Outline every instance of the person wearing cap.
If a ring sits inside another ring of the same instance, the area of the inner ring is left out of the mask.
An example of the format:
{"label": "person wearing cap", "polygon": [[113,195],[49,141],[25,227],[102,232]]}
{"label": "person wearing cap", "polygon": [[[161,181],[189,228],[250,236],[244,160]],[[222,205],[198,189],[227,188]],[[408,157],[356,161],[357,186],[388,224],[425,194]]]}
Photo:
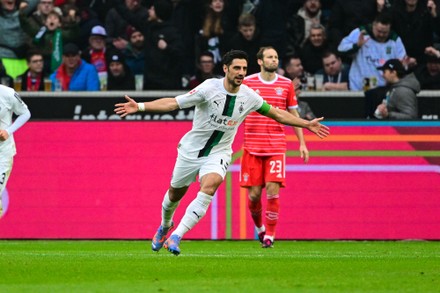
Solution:
{"label": "person wearing cap", "polygon": [[108,69],[107,90],[135,90],[135,80],[134,76],[126,64],[125,59],[122,53],[115,50],[110,53],[107,61]]}
{"label": "person wearing cap", "polygon": [[63,48],[62,64],[58,68],[50,77],[52,84],[52,90],[71,91],[96,91],[100,90],[100,82],[96,68],[92,65],[81,59],[80,55],[80,51],[77,45],[72,43],[68,43]]}
{"label": "person wearing cap", "polygon": [[420,84],[413,73],[409,74],[406,74],[406,70],[400,60],[396,59],[389,59],[383,66],[376,68],[382,72],[383,76],[389,88],[385,98],[382,103],[377,106],[375,114],[375,117],[379,119],[401,120],[418,119],[418,114],[417,95],[420,91]]}
{"label": "person wearing cap", "polygon": [[82,59],[91,64],[94,65],[98,73],[100,80],[101,89],[105,89],[107,81],[107,71],[108,67],[107,60],[109,59],[108,52],[106,45],[106,40],[107,34],[105,29],[103,26],[97,25],[92,28],[89,38],[89,46],[82,52],[81,57]]}
{"label": "person wearing cap", "polygon": [[125,57],[125,61],[127,65],[131,71],[134,75],[143,75],[144,71],[145,57],[145,52],[144,48],[145,44],[145,38],[141,31],[138,30],[132,26],[128,26],[127,31],[127,35],[129,39],[129,42],[126,48],[122,51]]}

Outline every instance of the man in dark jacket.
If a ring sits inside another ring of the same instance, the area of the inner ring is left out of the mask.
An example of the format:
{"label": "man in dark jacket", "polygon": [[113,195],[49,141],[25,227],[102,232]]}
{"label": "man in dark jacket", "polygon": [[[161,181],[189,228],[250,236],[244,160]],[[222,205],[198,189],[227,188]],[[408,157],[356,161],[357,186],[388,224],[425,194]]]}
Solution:
{"label": "man in dark jacket", "polygon": [[420,91],[420,85],[414,74],[405,75],[405,70],[401,62],[397,59],[390,59],[382,66],[377,69],[384,71],[383,72],[383,76],[390,88],[386,95],[384,102],[378,105],[374,116],[379,119],[401,120],[410,119],[418,119],[417,95]]}
{"label": "man in dark jacket", "polygon": [[173,10],[172,3],[168,0],[155,0],[148,11],[149,15],[148,20],[135,18],[123,5],[118,5],[117,9],[128,22],[137,29],[141,31],[145,37],[145,58],[144,81],[144,89],[167,89],[169,90],[182,88],[182,65],[184,54],[183,42],[181,34],[172,24],[170,20]]}
{"label": "man in dark jacket", "polygon": [[239,18],[238,31],[229,41],[226,52],[232,49],[242,50],[246,52],[251,57],[248,64],[247,75],[251,74],[256,73],[260,71],[260,67],[257,62],[257,58],[254,58],[257,54],[261,46],[260,33],[256,25],[255,17],[251,14],[242,14]]}
{"label": "man in dark jacket", "polygon": [[107,60],[108,67],[108,71],[107,90],[135,90],[135,79],[129,68],[126,64],[122,53],[116,50],[112,50],[108,55],[109,56]]}
{"label": "man in dark jacket", "polygon": [[169,21],[173,11],[173,7],[170,1],[166,0],[155,0],[149,11],[149,18],[150,24],[148,32],[143,35],[147,36],[145,45],[146,51],[145,60],[144,83],[144,89],[182,89],[182,64],[184,56],[183,40],[179,31]]}
{"label": "man in dark jacket", "polygon": [[417,0],[407,1],[409,0],[395,0],[391,9],[393,18],[392,23],[393,30],[400,36],[405,47],[408,56],[415,58],[418,65],[426,62],[424,51],[426,47],[432,45],[435,33],[440,33],[440,19],[435,2],[432,0],[427,1]]}
{"label": "man in dark jacket", "polygon": [[420,83],[422,90],[440,90],[440,51],[435,49],[435,48],[431,46],[425,49],[427,62],[418,66],[414,72],[416,77]]}

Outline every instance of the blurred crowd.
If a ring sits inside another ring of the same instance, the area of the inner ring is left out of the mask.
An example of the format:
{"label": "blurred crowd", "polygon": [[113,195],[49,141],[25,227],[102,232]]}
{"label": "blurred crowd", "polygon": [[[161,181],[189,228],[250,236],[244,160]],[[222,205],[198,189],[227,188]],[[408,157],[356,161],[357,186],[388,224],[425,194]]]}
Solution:
{"label": "blurred crowd", "polygon": [[440,0],[145,0],[0,0],[0,82],[22,91],[51,91],[148,90],[191,89],[208,78],[223,76],[221,60],[224,53],[232,49],[246,50],[250,58],[248,74],[260,72],[255,56],[260,46],[274,46],[281,59],[278,74],[300,80],[302,90],[345,91],[366,91],[390,85],[383,73],[384,64],[391,59],[399,59],[406,73],[414,75],[421,89],[440,89]]}

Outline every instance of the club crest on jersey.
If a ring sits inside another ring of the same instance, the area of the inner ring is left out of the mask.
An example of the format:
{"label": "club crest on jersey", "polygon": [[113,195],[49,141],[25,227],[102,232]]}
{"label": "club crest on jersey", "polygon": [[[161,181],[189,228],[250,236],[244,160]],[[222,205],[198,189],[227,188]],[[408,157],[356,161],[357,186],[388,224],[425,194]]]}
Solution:
{"label": "club crest on jersey", "polygon": [[278,87],[274,88],[274,89],[277,95],[282,95],[282,94],[284,90],[284,89],[280,87]]}
{"label": "club crest on jersey", "polygon": [[244,111],[244,107],[243,106],[244,102],[241,102],[239,108],[238,109],[240,114]]}

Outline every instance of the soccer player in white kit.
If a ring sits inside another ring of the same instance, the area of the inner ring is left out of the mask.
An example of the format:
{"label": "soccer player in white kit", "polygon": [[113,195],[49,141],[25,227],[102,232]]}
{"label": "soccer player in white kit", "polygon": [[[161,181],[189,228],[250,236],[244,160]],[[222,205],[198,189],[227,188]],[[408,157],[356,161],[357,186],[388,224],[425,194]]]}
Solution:
{"label": "soccer player in white kit", "polygon": [[[26,104],[21,99],[18,93],[14,89],[1,85],[0,86],[0,218],[3,214],[2,195],[4,190],[5,190],[7,182],[12,170],[13,158],[16,153],[16,148],[13,133],[29,120],[31,115]],[[17,114],[17,118],[13,121],[13,113]]]}
{"label": "soccer player in white kit", "polygon": [[[224,179],[232,155],[232,144],[239,126],[250,112],[256,111],[281,123],[288,125],[306,128],[322,139],[329,134],[329,128],[321,123],[322,117],[309,121],[296,117],[289,113],[271,106],[264,101],[262,97],[245,85],[241,86],[247,70],[247,53],[237,50],[233,50],[225,54],[222,60],[225,77],[221,79],[209,79],[188,93],[172,98],[164,98],[148,102],[138,103],[126,95],[127,102],[115,104],[115,112],[122,117],[141,111],[157,112],[161,113],[195,106],[195,111],[192,129],[182,137],[178,145],[178,155],[169,188],[165,194],[162,204],[162,222],[152,240],[152,251],[159,251],[163,246],[170,252],[176,255],[180,254],[180,242],[185,233],[192,229],[205,214],[217,189]],[[176,209],[191,183],[195,182],[198,174],[200,184],[200,188],[196,198],[189,204],[181,221],[167,240],[167,235],[174,225],[172,218]]]}

